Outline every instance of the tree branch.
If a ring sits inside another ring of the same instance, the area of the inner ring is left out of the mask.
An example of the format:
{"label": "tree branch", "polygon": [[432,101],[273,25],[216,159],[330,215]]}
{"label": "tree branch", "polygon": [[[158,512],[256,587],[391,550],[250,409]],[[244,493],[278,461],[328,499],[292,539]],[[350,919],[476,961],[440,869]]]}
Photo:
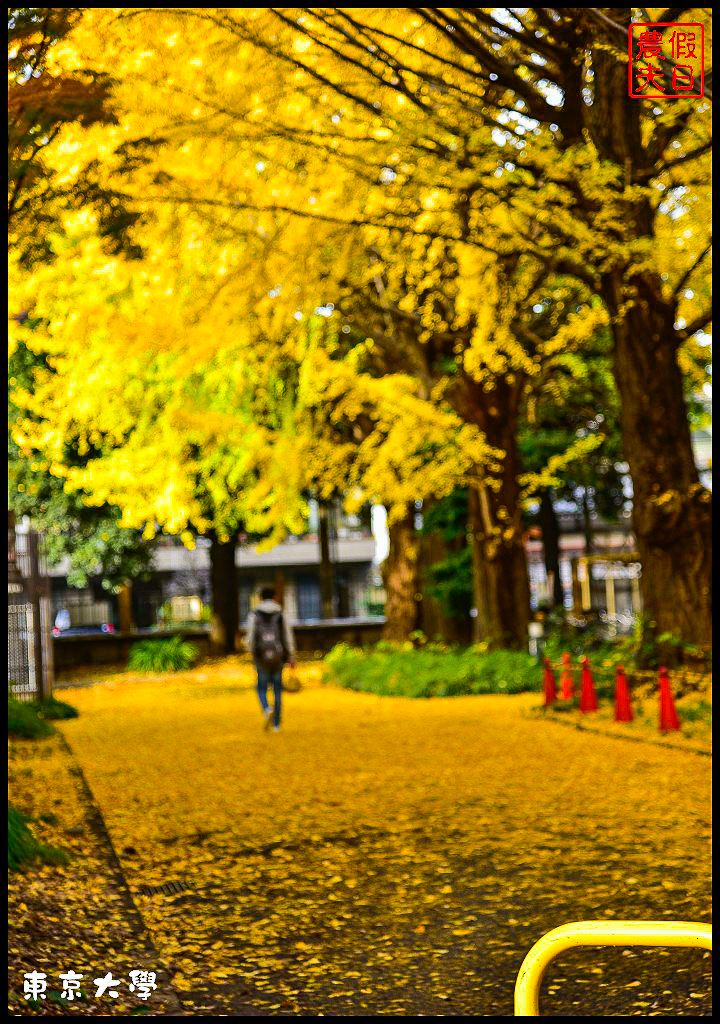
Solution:
{"label": "tree branch", "polygon": [[705,248],[681,277],[675,286],[673,292],[673,298],[677,298],[681,291],[696,269],[702,262],[707,254],[712,250],[712,236]]}
{"label": "tree branch", "polygon": [[686,328],[678,332],[679,337],[683,341],[687,340],[697,333],[704,329],[708,324],[712,322],[712,304],[709,308],[693,320]]}

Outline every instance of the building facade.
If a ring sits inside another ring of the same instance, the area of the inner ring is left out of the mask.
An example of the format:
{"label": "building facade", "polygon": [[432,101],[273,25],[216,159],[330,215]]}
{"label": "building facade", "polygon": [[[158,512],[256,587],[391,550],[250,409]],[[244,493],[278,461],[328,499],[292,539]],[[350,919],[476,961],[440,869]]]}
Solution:
{"label": "building facade", "polygon": [[[136,628],[151,628],[176,621],[209,620],[212,601],[209,540],[199,537],[193,550],[189,550],[176,537],[162,536],[157,538],[153,552],[152,569],[147,578],[134,581],[131,594],[132,622]],[[235,554],[238,588],[239,622],[244,624],[262,586],[271,584],[280,590],[289,621],[296,623],[309,623],[322,620],[320,571],[321,557],[319,534],[311,528],[318,523],[311,514],[309,533],[292,537],[264,552],[255,544],[239,544]],[[330,538],[330,558],[333,569],[334,595],[334,617],[341,619],[377,618],[382,616],[382,593],[380,577],[375,565],[376,542],[370,529],[355,518],[338,515]],[[99,580],[94,580],[84,589],[68,587],[66,575],[69,566],[61,564],[51,568],[54,617],[63,610],[68,611],[72,626],[90,626],[108,622],[118,629],[120,616],[117,598],[103,590]]]}

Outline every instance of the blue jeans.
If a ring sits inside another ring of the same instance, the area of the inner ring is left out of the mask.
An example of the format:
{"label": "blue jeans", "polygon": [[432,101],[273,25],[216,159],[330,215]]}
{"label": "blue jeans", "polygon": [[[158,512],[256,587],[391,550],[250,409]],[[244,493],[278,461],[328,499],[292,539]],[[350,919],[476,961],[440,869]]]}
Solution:
{"label": "blue jeans", "polygon": [[274,697],[273,723],[276,727],[280,725],[282,701],[282,666],[274,672],[270,672],[259,664],[255,664],[258,676],[257,689],[258,695],[263,711],[267,713],[269,709],[267,694],[268,685],[272,685]]}

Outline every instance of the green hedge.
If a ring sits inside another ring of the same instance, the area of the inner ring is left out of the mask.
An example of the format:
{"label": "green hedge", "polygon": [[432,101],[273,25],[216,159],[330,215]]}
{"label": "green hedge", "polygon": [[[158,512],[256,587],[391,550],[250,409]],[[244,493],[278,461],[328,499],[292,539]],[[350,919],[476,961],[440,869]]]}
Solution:
{"label": "green hedge", "polygon": [[50,846],[37,840],[28,826],[29,818],[19,811],[8,802],[8,868],[15,872],[23,867],[37,861],[48,864],[66,864],[69,858],[66,852],[58,848]]}
{"label": "green hedge", "polygon": [[39,702],[31,702],[37,709],[39,714],[46,720],[65,720],[78,717],[78,713],[76,709],[70,705],[53,697]]}
{"label": "green hedge", "polygon": [[476,647],[451,649],[438,645],[429,645],[421,649],[407,649],[407,645],[393,645],[383,642],[372,648],[358,649],[339,643],[327,656],[325,677],[348,689],[377,694],[420,698],[486,694],[512,694],[527,691],[540,691],[542,687],[542,671],[535,657],[523,652],[502,650],[487,652]]}
{"label": "green hedge", "polygon": [[36,702],[23,702],[9,697],[8,702],[8,734],[15,737],[28,739],[46,737],[54,734],[54,729],[40,713]]}
{"label": "green hedge", "polygon": [[163,673],[183,671],[192,667],[199,655],[199,651],[196,645],[179,637],[175,637],[165,640],[149,640],[138,642],[131,647],[129,655],[128,668],[134,671]]}
{"label": "green hedge", "polygon": [[55,720],[62,720],[77,717],[78,713],[73,707],[61,701],[51,698],[41,701],[20,701],[9,695],[8,700],[8,734],[15,737],[24,738],[42,738],[53,734],[54,730],[49,722]]}

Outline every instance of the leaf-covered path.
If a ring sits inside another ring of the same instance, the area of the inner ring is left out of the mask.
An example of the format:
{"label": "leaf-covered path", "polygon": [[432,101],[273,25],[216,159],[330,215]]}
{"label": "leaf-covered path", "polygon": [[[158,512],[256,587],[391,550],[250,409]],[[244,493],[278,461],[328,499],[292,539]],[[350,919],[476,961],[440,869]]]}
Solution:
{"label": "leaf-covered path", "polygon": [[[302,667],[303,691],[285,696],[285,724],[280,734],[263,732],[249,665],[231,661],[173,678],[126,678],[71,692],[82,716],[61,726],[103,812],[138,907],[191,1015],[512,1015],[512,992],[518,968],[532,943],[557,924],[584,918],[709,920],[709,759],[689,753],[583,733],[522,717],[538,696],[413,700],[356,694],[320,684],[319,666]],[[604,950],[569,953],[552,966],[543,989],[543,1015],[708,1015],[710,960],[698,951]]]}

